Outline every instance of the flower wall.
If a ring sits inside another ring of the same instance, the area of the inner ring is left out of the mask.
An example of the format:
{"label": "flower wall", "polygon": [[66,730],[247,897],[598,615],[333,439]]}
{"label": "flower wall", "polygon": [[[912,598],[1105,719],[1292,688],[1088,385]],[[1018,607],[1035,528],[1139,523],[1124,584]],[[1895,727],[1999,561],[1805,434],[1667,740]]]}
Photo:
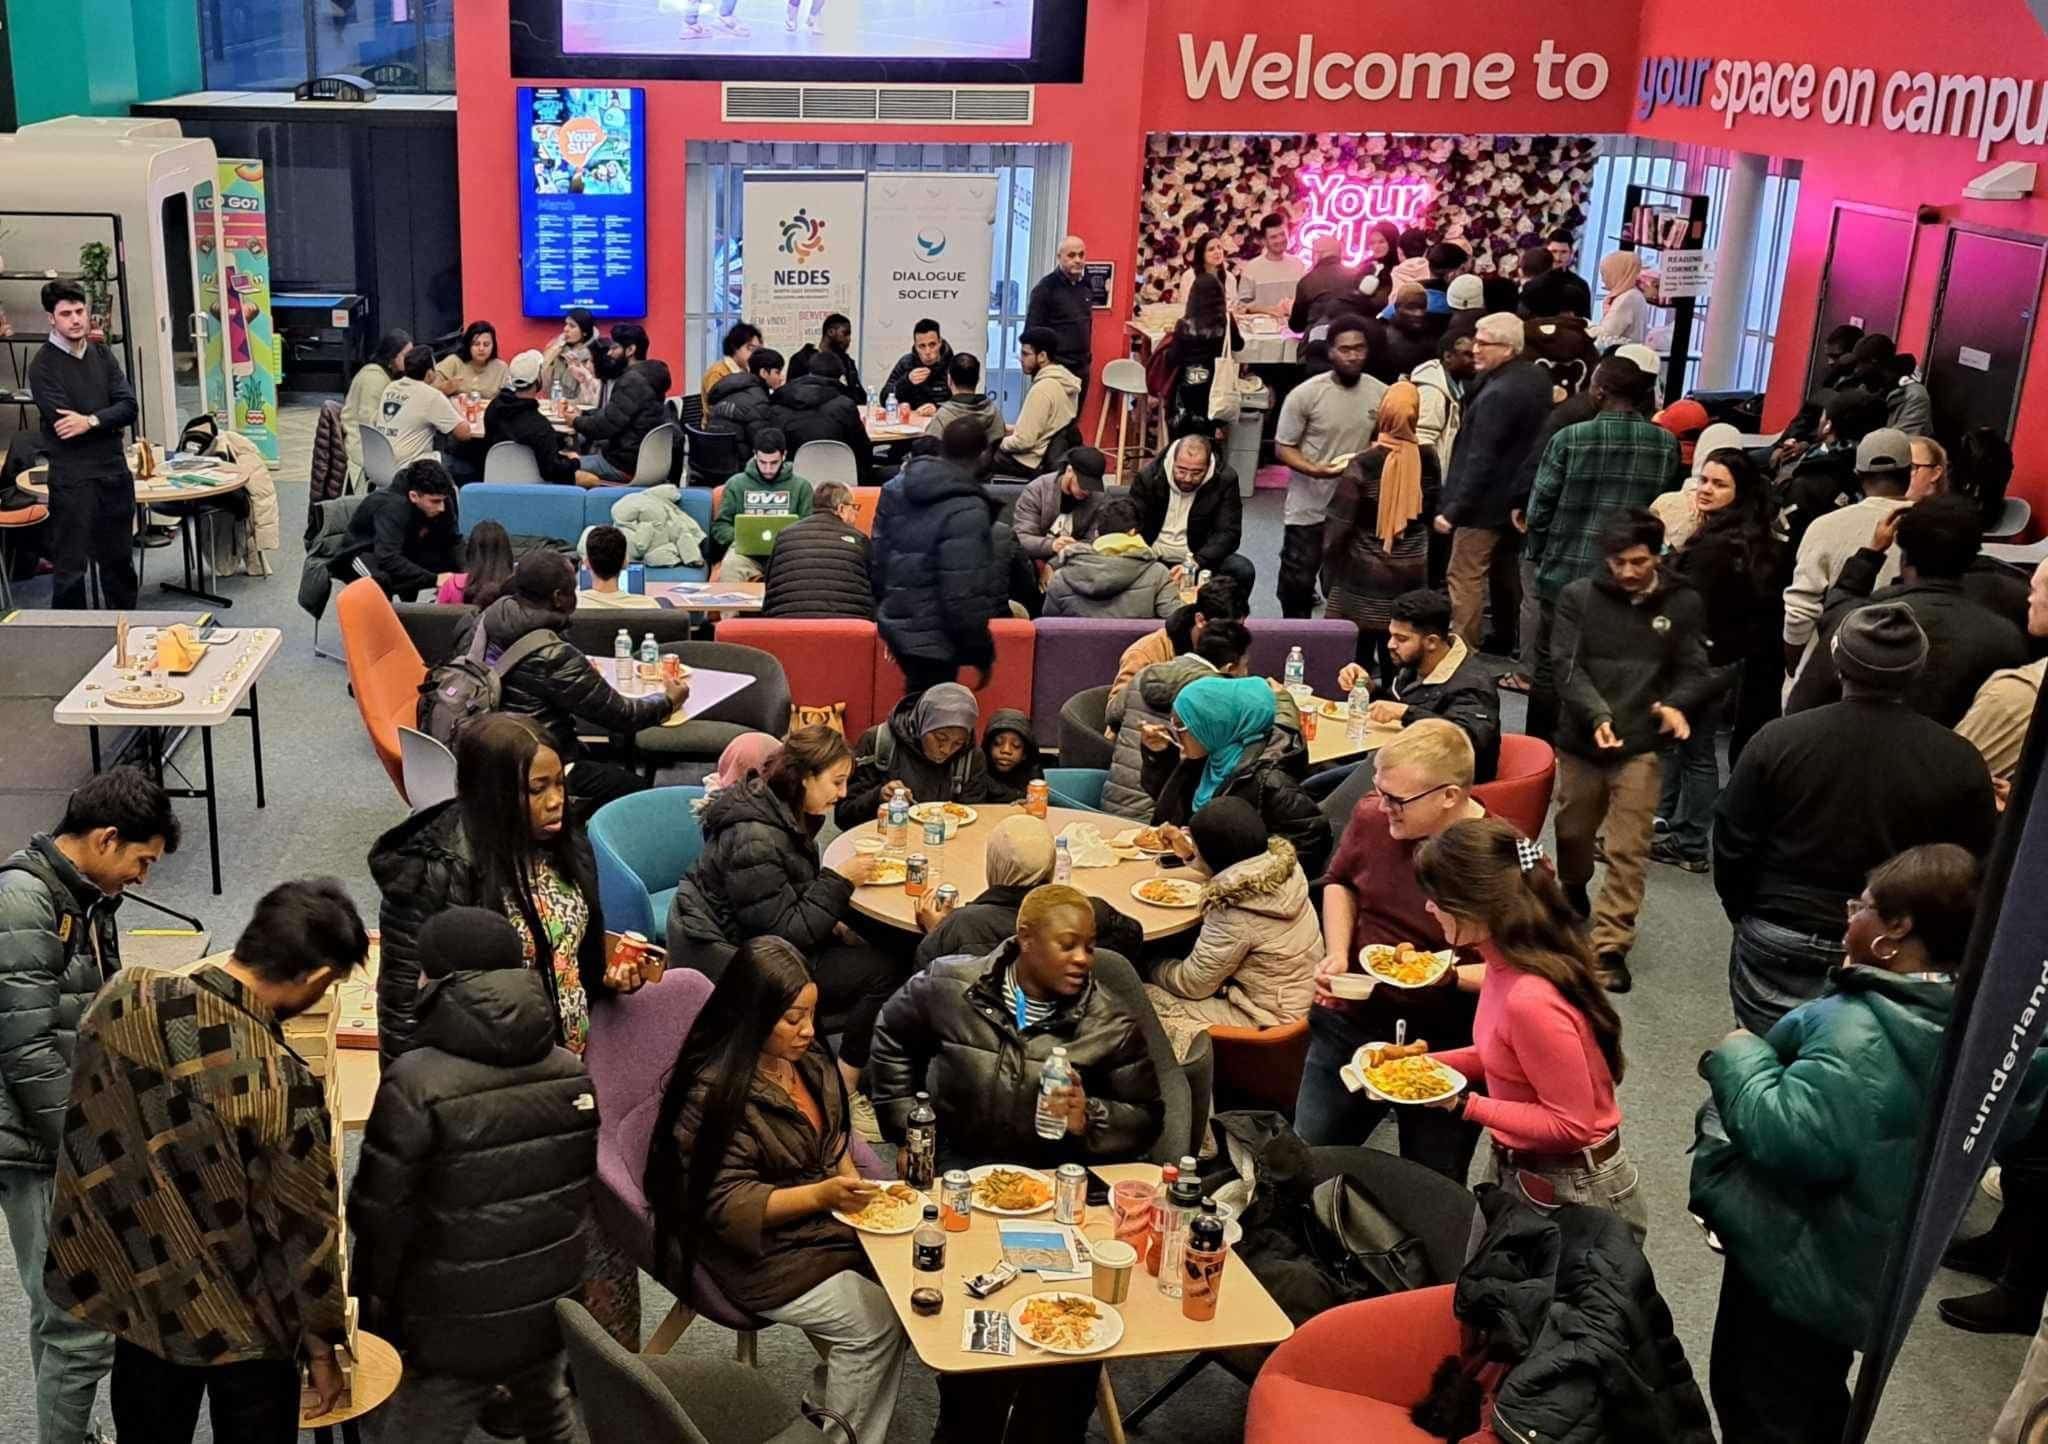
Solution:
{"label": "flower wall", "polygon": [[1239,257],[1257,253],[1259,220],[1277,210],[1295,226],[1311,208],[1309,177],[1324,178],[1338,172],[1358,177],[1374,195],[1424,182],[1431,196],[1416,224],[1435,235],[1469,245],[1482,270],[1514,275],[1521,246],[1559,228],[1580,230],[1599,142],[1593,137],[1536,135],[1222,134],[1154,133],[1148,137],[1135,292],[1139,305],[1162,299],[1189,261],[1190,246],[1220,227]]}

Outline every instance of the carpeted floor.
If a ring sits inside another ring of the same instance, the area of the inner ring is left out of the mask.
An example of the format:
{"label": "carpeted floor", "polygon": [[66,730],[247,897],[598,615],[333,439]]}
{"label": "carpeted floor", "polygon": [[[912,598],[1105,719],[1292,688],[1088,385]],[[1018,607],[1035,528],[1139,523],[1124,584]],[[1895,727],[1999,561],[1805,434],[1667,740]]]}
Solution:
{"label": "carpeted floor", "polygon": [[[223,729],[216,739],[226,880],[222,897],[210,894],[200,807],[185,803],[187,846],[159,867],[147,892],[172,906],[199,914],[225,948],[266,886],[287,877],[330,874],[343,879],[368,917],[377,901],[363,861],[374,837],[403,817],[403,807],[369,748],[339,665],[313,657],[311,621],[295,606],[313,407],[297,404],[285,409],[286,461],[278,473],[285,544],[269,580],[228,578],[221,588],[236,601],[226,623],[282,626],[288,641],[262,683],[269,807],[254,809],[245,723]],[[1721,1266],[1684,1210],[1692,1119],[1703,1091],[1695,1060],[1732,1026],[1724,987],[1728,929],[1707,878],[1653,866],[1632,994],[1619,999],[1630,1068],[1620,1094],[1631,1151],[1641,1166],[1654,1220],[1647,1248],[1703,1386]],[[1880,1441],[1982,1441],[2018,1370],[2026,1341],[1963,1335],[1938,1321],[1932,1298],[1975,1288],[1975,1282],[1943,1273],[1924,1307],[1892,1381],[1875,1436]],[[1224,1444],[1242,1435],[1246,1391],[1212,1368],[1148,1421],[1144,1435],[1183,1444]],[[22,1303],[9,1252],[0,1264],[0,1378],[12,1384],[0,1396],[0,1440],[30,1440],[35,1435]],[[1247,504],[1245,550],[1261,567],[1256,612],[1276,616],[1271,573],[1278,550],[1281,497],[1264,489]],[[795,1398],[815,1358],[798,1333],[776,1328],[761,1339],[760,1365]],[[912,1361],[891,1441],[918,1444],[929,1438],[936,1403],[931,1373]],[[1179,1365],[1172,1359],[1114,1368],[1115,1385],[1127,1408]],[[731,1357],[732,1336],[700,1321],[678,1347],[708,1357]],[[665,1313],[668,1299],[648,1285],[647,1329]],[[21,588],[23,605],[47,605],[46,580]],[[1510,726],[1520,721],[1520,701],[1509,699]],[[196,743],[181,760],[196,768]],[[1972,1227],[1989,1222],[1984,1203]]]}

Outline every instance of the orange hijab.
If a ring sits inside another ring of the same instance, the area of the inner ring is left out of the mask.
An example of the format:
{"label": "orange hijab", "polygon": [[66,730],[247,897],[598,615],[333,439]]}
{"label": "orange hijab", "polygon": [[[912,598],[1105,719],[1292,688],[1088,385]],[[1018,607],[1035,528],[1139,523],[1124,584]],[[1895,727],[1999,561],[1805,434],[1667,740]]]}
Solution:
{"label": "orange hijab", "polygon": [[1391,551],[1402,534],[1422,512],[1422,460],[1416,437],[1420,399],[1418,387],[1403,380],[1387,388],[1379,413],[1379,428],[1375,445],[1387,454],[1381,469],[1376,529],[1383,546]]}

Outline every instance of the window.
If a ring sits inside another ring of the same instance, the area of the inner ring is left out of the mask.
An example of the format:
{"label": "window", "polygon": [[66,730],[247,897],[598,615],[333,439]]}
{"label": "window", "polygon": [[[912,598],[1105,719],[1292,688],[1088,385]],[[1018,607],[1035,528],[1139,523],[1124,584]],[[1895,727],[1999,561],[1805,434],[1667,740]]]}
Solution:
{"label": "window", "polygon": [[[930,170],[995,174],[999,183],[984,356],[984,387],[1005,413],[1014,415],[1026,388],[1015,356],[1031,285],[1052,266],[1066,211],[1067,155],[1065,147],[1048,145],[818,144],[692,141],[687,150],[687,203],[693,226],[687,282],[686,373],[693,380],[718,358],[723,331],[742,318],[744,177],[748,169],[825,169],[871,171]],[[787,352],[813,338],[770,337],[768,343]]]}
{"label": "window", "polygon": [[209,89],[275,90],[291,88],[312,76],[333,73],[364,74],[386,91],[447,93],[453,91],[453,0],[198,0],[206,83]]}

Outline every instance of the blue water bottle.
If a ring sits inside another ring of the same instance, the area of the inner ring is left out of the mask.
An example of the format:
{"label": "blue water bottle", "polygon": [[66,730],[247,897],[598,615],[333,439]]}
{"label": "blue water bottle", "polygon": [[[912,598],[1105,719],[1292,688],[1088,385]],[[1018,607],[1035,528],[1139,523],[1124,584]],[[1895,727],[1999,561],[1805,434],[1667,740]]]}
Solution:
{"label": "blue water bottle", "polygon": [[630,594],[644,595],[646,582],[645,567],[643,563],[633,562],[626,567],[624,577],[625,591]]}

